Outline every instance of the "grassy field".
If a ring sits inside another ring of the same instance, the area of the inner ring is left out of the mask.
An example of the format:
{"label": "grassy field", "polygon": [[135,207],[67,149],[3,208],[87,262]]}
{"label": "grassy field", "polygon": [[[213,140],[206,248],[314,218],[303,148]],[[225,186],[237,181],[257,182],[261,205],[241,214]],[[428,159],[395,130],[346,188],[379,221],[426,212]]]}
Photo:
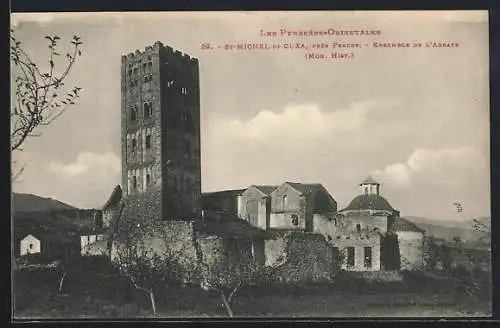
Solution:
{"label": "grassy field", "polygon": [[[363,283],[339,278],[336,284],[324,285],[310,285],[293,288],[277,287],[242,289],[235,298],[233,308],[236,317],[328,317],[332,318],[351,317],[443,317],[472,316],[477,317],[492,316],[488,311],[488,299],[479,302],[460,293],[455,284],[439,283],[439,288],[434,284],[426,284],[421,281],[393,283]],[[60,318],[125,318],[152,317],[149,300],[146,294],[131,287],[126,279],[120,279],[115,275],[87,270],[83,273],[68,275],[63,295],[57,293],[59,272],[31,272],[17,273],[14,282],[14,315],[16,319]],[[158,311],[156,317],[164,318],[201,317],[226,317],[219,295],[193,287],[169,289],[156,295]]]}

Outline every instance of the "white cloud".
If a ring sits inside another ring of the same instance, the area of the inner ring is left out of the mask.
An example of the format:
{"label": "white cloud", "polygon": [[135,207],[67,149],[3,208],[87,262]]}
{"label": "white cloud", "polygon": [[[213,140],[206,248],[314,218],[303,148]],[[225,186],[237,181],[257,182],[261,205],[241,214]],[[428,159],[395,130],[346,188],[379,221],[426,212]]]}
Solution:
{"label": "white cloud", "polygon": [[120,173],[120,160],[118,156],[110,152],[102,154],[96,154],[89,152],[84,152],[79,154],[75,161],[67,164],[59,162],[49,162],[48,169],[53,173],[60,173],[69,177],[73,177],[87,173],[91,173],[95,170],[101,170],[105,168],[115,173]]}
{"label": "white cloud", "polygon": [[21,182],[13,184],[14,192],[31,193],[46,197],[50,197],[75,206],[83,208],[97,208],[103,205],[115,185],[119,183],[121,178],[120,171],[120,158],[115,154],[111,152],[99,153],[83,152],[78,155],[74,161],[67,163],[57,161],[53,161],[41,166],[29,160],[22,162],[27,164],[26,168],[21,177]]}
{"label": "white cloud", "polygon": [[277,137],[290,137],[294,136],[298,138],[309,137],[323,137],[332,134],[355,130],[360,128],[368,121],[368,114],[390,109],[394,106],[395,102],[387,100],[368,100],[368,101],[353,103],[349,108],[328,112],[321,110],[317,104],[313,103],[289,104],[280,112],[265,110],[260,111],[257,115],[246,121],[234,119],[230,120],[223,118],[216,119],[213,131],[224,131],[224,135],[231,133],[241,137],[256,138],[267,140]]}
{"label": "white cloud", "polygon": [[263,110],[248,119],[231,119],[218,115],[211,115],[204,127],[202,139],[203,147],[202,162],[203,166],[202,177],[203,190],[212,190],[238,187],[258,183],[280,183],[285,180],[310,181],[336,184],[336,179],[344,179],[348,176],[363,176],[368,172],[363,166],[361,149],[369,149],[374,138],[374,122],[386,121],[388,114],[399,103],[391,99],[375,99],[353,103],[347,108],[328,111],[313,102],[307,102],[287,105],[281,110]]}
{"label": "white cloud", "polygon": [[383,179],[402,187],[407,187],[411,185],[412,181],[422,176],[428,178],[437,179],[442,182],[446,181],[451,182],[462,178],[462,176],[453,176],[459,173],[462,174],[467,174],[467,168],[471,162],[481,161],[482,156],[479,151],[472,147],[467,146],[453,149],[417,149],[413,151],[405,162],[391,164],[380,170],[376,170],[372,173],[379,176]]}

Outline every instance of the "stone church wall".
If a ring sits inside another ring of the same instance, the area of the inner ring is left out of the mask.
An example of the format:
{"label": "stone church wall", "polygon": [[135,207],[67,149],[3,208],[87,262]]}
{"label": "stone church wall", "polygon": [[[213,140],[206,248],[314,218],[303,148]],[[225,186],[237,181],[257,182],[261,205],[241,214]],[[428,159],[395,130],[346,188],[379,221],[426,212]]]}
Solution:
{"label": "stone church wall", "polygon": [[265,248],[266,266],[271,268],[274,279],[284,282],[293,283],[309,281],[313,281],[330,280],[337,271],[338,265],[333,248],[325,240],[323,236],[313,233],[293,232],[276,232],[274,238],[266,240]]}
{"label": "stone church wall", "polygon": [[424,247],[423,234],[419,232],[402,231],[397,233],[400,250],[401,264],[401,270],[420,270],[424,268]]}

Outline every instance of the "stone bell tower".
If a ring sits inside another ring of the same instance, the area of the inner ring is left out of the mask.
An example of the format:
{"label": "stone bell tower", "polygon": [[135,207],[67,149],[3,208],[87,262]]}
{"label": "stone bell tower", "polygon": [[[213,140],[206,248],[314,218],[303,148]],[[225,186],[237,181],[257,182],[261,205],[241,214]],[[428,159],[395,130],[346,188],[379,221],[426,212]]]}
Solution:
{"label": "stone bell tower", "polygon": [[149,210],[164,220],[198,217],[201,211],[200,110],[199,65],[198,60],[164,45],[160,41],[142,51],[138,50],[121,57],[121,134],[122,156],[122,182],[123,196],[125,200],[143,202],[147,199]]}

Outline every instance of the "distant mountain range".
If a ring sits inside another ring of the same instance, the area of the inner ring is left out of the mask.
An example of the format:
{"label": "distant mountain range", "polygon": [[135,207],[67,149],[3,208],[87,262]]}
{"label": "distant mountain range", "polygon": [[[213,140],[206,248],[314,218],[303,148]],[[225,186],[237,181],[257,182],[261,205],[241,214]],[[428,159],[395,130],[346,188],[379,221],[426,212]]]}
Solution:
{"label": "distant mountain range", "polygon": [[54,199],[42,197],[31,194],[13,193],[12,198],[12,208],[14,249],[17,255],[19,244],[19,240],[28,234],[49,233],[80,234],[78,233],[88,231],[94,221],[93,209],[80,209]]}
{"label": "distant mountain range", "polygon": [[[460,237],[463,242],[475,242],[481,238],[483,234],[474,230],[474,224],[472,220],[441,221],[433,220],[421,217],[412,216],[408,216],[407,219],[413,222],[420,228],[425,230],[426,235],[444,239],[450,241],[455,237]],[[13,193],[13,197],[12,208],[14,212],[32,213],[39,212],[46,212],[64,210],[76,210],[77,208],[54,199],[50,198],[46,198],[31,194]],[[479,218],[485,222],[490,222],[491,218]],[[40,218],[38,220],[44,220]]]}
{"label": "distant mountain range", "polygon": [[39,196],[31,194],[19,193],[12,193],[12,209],[14,213],[20,211],[24,212],[41,211],[66,210],[72,210],[77,208],[72,206],[51,198],[46,198]]}
{"label": "distant mountain range", "polygon": [[[421,217],[407,216],[406,218],[414,223],[419,227],[425,230],[426,235],[452,241],[454,237],[460,237],[461,241],[471,242],[475,242],[483,237],[483,233],[479,232],[474,229],[474,222],[471,220],[444,221],[433,220]],[[481,217],[479,220],[488,224],[490,223],[491,219],[486,217]]]}

